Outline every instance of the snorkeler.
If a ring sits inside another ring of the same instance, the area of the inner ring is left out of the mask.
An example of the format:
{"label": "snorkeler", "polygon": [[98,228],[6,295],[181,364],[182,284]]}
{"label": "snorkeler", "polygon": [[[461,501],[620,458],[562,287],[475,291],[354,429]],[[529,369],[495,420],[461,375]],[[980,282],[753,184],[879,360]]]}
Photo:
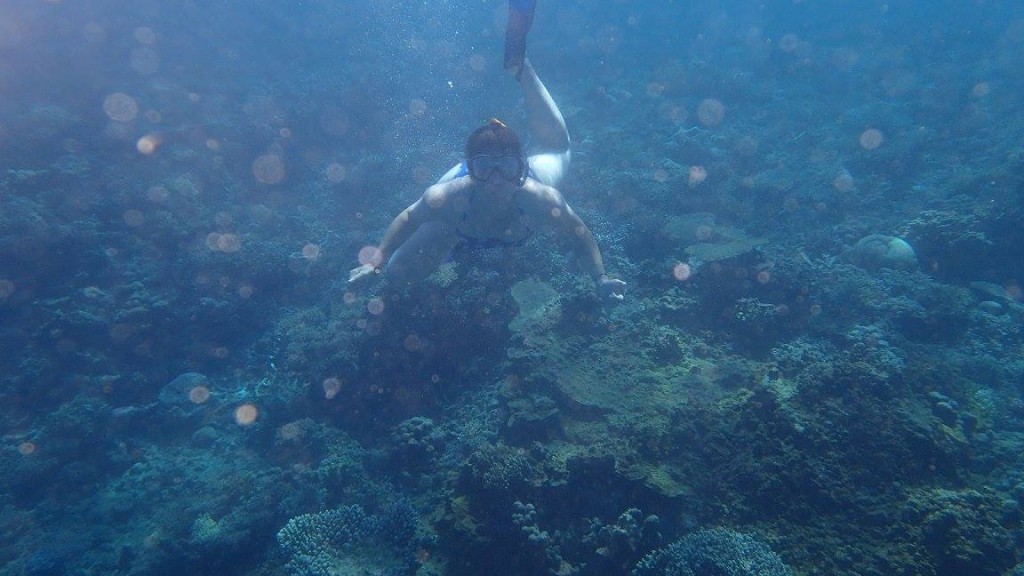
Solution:
{"label": "snorkeler", "polygon": [[570,141],[563,117],[529,62],[524,56],[526,34],[533,15],[534,0],[510,0],[510,21],[506,36],[506,68],[516,76],[523,94],[534,152],[527,157],[516,133],[499,120],[492,119],[471,133],[465,145],[465,160],[451,169],[392,221],[376,251],[350,272],[349,282],[357,281],[383,269],[389,281],[402,285],[418,282],[431,274],[454,249],[520,245],[538,229],[551,229],[571,239],[576,253],[593,279],[602,298],[623,299],[626,283],[606,275],[600,251],[591,232],[555,188],[563,178],[571,158]]}

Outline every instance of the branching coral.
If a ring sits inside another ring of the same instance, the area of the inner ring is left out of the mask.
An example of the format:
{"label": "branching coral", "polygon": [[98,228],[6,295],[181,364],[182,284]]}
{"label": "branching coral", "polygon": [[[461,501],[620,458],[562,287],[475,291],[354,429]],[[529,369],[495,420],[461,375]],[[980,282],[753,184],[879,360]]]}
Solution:
{"label": "branching coral", "polygon": [[358,504],[292,518],[277,534],[278,542],[289,557],[287,566],[295,576],[354,576],[367,573],[396,575],[412,573],[414,564],[410,548],[419,517],[411,507],[399,505],[389,507],[378,515],[368,515]]}
{"label": "branching coral", "polygon": [[709,574],[728,576],[792,576],[792,570],[782,562],[781,558],[765,544],[753,536],[723,528],[701,529],[686,536],[665,548],[657,550],[643,558],[633,571],[633,576],[695,576]]}

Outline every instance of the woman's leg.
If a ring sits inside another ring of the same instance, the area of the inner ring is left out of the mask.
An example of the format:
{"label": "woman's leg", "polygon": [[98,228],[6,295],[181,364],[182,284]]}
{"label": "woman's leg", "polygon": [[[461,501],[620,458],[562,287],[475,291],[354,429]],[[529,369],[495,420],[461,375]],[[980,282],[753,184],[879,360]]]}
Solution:
{"label": "woman's leg", "polygon": [[455,226],[439,221],[433,221],[420,226],[390,257],[385,268],[387,281],[398,286],[405,286],[420,282],[432,273],[444,260],[460,240],[455,232]]}
{"label": "woman's leg", "polygon": [[570,141],[563,116],[546,88],[538,77],[529,60],[525,60],[519,80],[526,108],[530,138],[530,146],[535,152],[529,155],[529,162],[534,178],[543,183],[552,186],[557,186],[564,176],[571,158]]}

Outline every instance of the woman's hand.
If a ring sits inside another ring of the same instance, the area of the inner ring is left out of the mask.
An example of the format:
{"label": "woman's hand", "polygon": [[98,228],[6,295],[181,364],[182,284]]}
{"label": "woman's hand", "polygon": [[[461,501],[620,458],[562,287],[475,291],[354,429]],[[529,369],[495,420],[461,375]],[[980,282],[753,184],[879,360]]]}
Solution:
{"label": "woman's hand", "polygon": [[352,283],[377,272],[377,270],[375,266],[371,264],[365,264],[361,266],[353,269],[350,272],[348,283]]}
{"label": "woman's hand", "polygon": [[610,279],[605,275],[601,275],[598,280],[597,285],[598,291],[602,299],[608,299],[623,300],[626,284],[624,281],[617,279]]}

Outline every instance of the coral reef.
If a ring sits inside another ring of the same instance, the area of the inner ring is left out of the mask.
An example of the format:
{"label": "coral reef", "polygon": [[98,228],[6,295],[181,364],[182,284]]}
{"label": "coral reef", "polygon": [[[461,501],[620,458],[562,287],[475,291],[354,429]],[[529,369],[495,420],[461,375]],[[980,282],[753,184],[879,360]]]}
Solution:
{"label": "coral reef", "polygon": [[685,252],[697,262],[702,263],[715,262],[734,258],[748,253],[767,242],[767,239],[751,237],[735,227],[718,224],[714,215],[707,213],[695,213],[672,217],[664,227],[665,234],[685,245]]}
{"label": "coral reef", "polygon": [[348,270],[381,239],[390,220],[460,159],[461,140],[479,119],[499,115],[526,138],[519,94],[492,57],[497,13],[448,2],[189,2],[177,7],[140,0],[127,18],[120,3],[7,2],[0,25],[0,526],[0,574],[263,576],[361,574],[436,576],[727,574],[995,576],[1024,573],[1024,303],[1024,155],[1019,95],[1024,89],[1024,13],[1019,2],[943,3],[939,11],[897,5],[870,11],[855,3],[781,2],[753,9],[680,2],[607,2],[598,12],[572,2],[539,6],[529,52],[572,132],[573,163],[560,191],[598,239],[607,271],[629,284],[622,302],[601,302],[567,239],[535,230],[522,245],[455,250],[425,283],[401,289],[382,276],[359,286],[346,283]]}
{"label": "coral reef", "polygon": [[695,576],[705,574],[720,574],[724,576],[792,576],[793,572],[776,553],[756,537],[721,528],[701,529],[675,542],[644,557],[632,572],[633,576]]}
{"label": "coral reef", "polygon": [[918,269],[918,260],[913,248],[905,240],[895,237],[877,234],[873,234],[860,239],[849,249],[844,253],[844,257],[856,265],[869,270],[876,270],[882,268],[888,268],[898,270],[912,271]]}
{"label": "coral reef", "polygon": [[555,325],[560,319],[562,311],[557,292],[545,283],[530,279],[521,281],[513,285],[511,289],[511,295],[517,305],[519,312],[508,325],[511,331],[524,337],[538,336]]}
{"label": "coral reef", "polygon": [[379,515],[368,515],[358,504],[294,517],[277,534],[277,540],[289,559],[286,566],[294,576],[353,576],[369,572],[389,576],[398,576],[415,572],[414,543],[413,539],[419,518],[407,505],[398,505],[384,511]]}

